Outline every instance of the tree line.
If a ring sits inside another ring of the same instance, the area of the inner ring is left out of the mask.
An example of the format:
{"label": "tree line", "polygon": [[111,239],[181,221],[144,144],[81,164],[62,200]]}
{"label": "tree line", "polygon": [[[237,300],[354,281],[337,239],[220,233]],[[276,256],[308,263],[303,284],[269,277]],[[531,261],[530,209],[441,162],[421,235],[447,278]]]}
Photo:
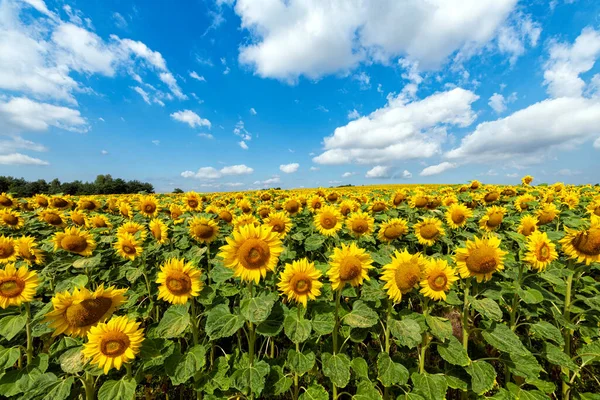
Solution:
{"label": "tree line", "polygon": [[5,176],[0,176],[0,193],[6,192],[18,197],[30,197],[36,194],[47,194],[51,195],[56,194],[83,195],[112,194],[130,194],[142,192],[149,193],[154,193],[154,189],[152,184],[134,180],[126,181],[120,178],[113,179],[110,174],[96,176],[95,182],[83,182],[78,180],[71,182],[62,182],[58,179],[54,179],[50,183],[43,179],[35,181],[28,181],[22,178],[17,178]]}

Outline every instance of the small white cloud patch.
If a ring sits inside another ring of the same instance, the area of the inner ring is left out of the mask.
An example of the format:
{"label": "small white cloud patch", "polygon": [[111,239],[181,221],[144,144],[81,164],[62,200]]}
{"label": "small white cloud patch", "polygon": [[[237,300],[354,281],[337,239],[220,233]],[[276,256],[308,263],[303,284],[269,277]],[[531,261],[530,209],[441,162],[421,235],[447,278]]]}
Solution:
{"label": "small white cloud patch", "polygon": [[296,172],[299,168],[300,165],[297,163],[289,163],[291,164],[280,165],[279,169],[283,172],[288,174]]}

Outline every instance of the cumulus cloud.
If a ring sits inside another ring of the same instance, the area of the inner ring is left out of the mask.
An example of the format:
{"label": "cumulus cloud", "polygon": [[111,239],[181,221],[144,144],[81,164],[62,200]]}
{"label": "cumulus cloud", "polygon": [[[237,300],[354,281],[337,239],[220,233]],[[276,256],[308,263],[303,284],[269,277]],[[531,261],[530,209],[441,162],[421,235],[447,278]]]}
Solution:
{"label": "cumulus cloud", "polygon": [[297,163],[292,163],[288,164],[280,165],[279,169],[283,172],[288,174],[296,172],[299,168],[300,165]]}
{"label": "cumulus cloud", "polygon": [[244,175],[248,175],[254,172],[254,170],[246,165],[241,164],[239,165],[227,166],[222,168],[219,170],[213,167],[203,167],[199,168],[196,172],[190,171],[185,171],[181,173],[181,176],[185,178],[194,178],[204,180],[209,180],[218,179],[224,176]]}
{"label": "cumulus cloud", "polygon": [[456,167],[456,164],[455,164],[448,162],[442,162],[442,163],[435,165],[429,166],[423,169],[419,175],[422,176],[430,176],[439,174],[448,170]]}
{"label": "cumulus cloud", "polygon": [[599,138],[595,140],[594,145],[593,143],[594,148],[600,150],[600,136]]}
{"label": "cumulus cloud", "polygon": [[101,150],[101,154],[104,155],[110,154],[109,153],[109,152],[105,150]]}
{"label": "cumulus cloud", "polygon": [[381,166],[379,165],[374,167],[368,171],[367,172],[365,176],[367,178],[389,178],[390,176],[391,167],[387,166]]}
{"label": "cumulus cloud", "polygon": [[0,155],[0,165],[49,165],[49,163],[43,160],[36,158],[31,157],[20,153],[12,153],[14,154]]}
{"label": "cumulus cloud", "polygon": [[345,164],[349,163],[370,164],[383,164],[419,158],[427,158],[441,152],[441,144],[445,142],[447,135],[447,126],[467,127],[477,118],[470,105],[479,98],[473,92],[459,88],[448,91],[437,93],[418,101],[408,101],[403,94],[391,98],[385,106],[344,126],[336,128],[333,135],[324,139],[324,152],[312,159],[319,164]]}
{"label": "cumulus cloud", "polygon": [[402,178],[405,179],[411,179],[412,177],[412,173],[407,170],[404,170],[402,174]]}
{"label": "cumulus cloud", "polygon": [[89,129],[86,119],[83,118],[78,110],[62,106],[56,106],[51,104],[38,102],[25,97],[16,97],[4,102],[0,101],[0,134],[13,133],[24,131],[46,131],[51,126],[61,129],[78,132],[87,132]]}
{"label": "cumulus cloud", "polygon": [[239,164],[241,165],[237,165],[229,166],[225,167],[220,170],[221,174],[226,175],[244,175],[251,174],[254,170],[251,168],[243,164]]}
{"label": "cumulus cloud", "polygon": [[186,109],[187,110],[178,111],[171,114],[170,115],[172,119],[188,124],[192,128],[205,126],[209,128],[211,127],[211,123],[208,119],[204,119],[194,112]]}

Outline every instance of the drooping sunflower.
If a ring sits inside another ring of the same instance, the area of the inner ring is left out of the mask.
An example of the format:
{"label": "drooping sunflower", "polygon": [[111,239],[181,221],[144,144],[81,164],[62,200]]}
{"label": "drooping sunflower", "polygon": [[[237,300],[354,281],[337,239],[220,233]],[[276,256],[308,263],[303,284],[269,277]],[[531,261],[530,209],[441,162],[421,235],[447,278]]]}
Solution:
{"label": "drooping sunflower", "polygon": [[315,300],[321,293],[320,289],[323,284],[318,280],[322,275],[320,271],[315,268],[314,263],[309,261],[305,258],[294,261],[290,264],[286,264],[284,271],[281,273],[278,285],[279,290],[282,294],[287,296],[290,301],[294,301],[301,304],[306,308],[308,299]]}
{"label": "drooping sunflower", "polygon": [[476,277],[477,282],[485,281],[489,280],[494,272],[504,269],[503,258],[508,253],[500,249],[500,245],[501,241],[498,237],[489,235],[482,238],[475,237],[473,241],[467,240],[465,248],[456,249],[455,260],[459,272],[462,278]]}
{"label": "drooping sunflower", "polygon": [[355,201],[351,200],[343,200],[340,204],[339,208],[340,212],[344,217],[353,212],[358,208],[358,205]]}
{"label": "drooping sunflower", "polygon": [[507,211],[506,208],[498,206],[492,206],[486,209],[486,213],[479,221],[480,228],[486,231],[490,232],[496,230],[502,223],[504,216]]}
{"label": "drooping sunflower", "polygon": [[539,221],[537,217],[529,215],[526,215],[521,218],[520,223],[518,227],[517,232],[525,236],[529,236],[537,230],[537,226]]}
{"label": "drooping sunflower", "polygon": [[593,262],[600,262],[600,223],[593,223],[589,229],[579,230],[575,230],[565,227],[566,235],[558,242],[561,244],[563,252],[570,258],[577,260],[577,262],[589,265]]}
{"label": "drooping sunflower", "polygon": [[159,207],[157,201],[155,197],[150,195],[140,197],[138,204],[138,208],[141,214],[149,218],[153,218],[157,216],[159,211]]}
{"label": "drooping sunflower", "polygon": [[240,227],[248,225],[258,226],[259,222],[257,218],[251,214],[241,214],[233,219],[233,225],[236,230],[240,229]]}
{"label": "drooping sunflower", "polygon": [[276,265],[283,248],[277,233],[273,232],[270,226],[263,225],[256,227],[251,224],[240,227],[239,230],[233,231],[232,236],[226,239],[228,244],[221,247],[219,255],[223,260],[225,266],[234,270],[234,277],[240,277],[242,281],[253,281],[258,283],[261,277],[265,277],[268,271],[274,271]]}
{"label": "drooping sunflower", "polygon": [[529,263],[533,268],[539,271],[543,271],[550,263],[558,258],[555,244],[551,242],[545,232],[535,231],[528,237],[527,246],[527,252],[524,260]]}
{"label": "drooping sunflower", "polygon": [[440,238],[445,235],[445,231],[442,225],[442,221],[441,221],[436,218],[424,218],[422,221],[415,224],[413,228],[416,236],[419,243],[426,246],[431,246]]}
{"label": "drooping sunflower", "polygon": [[342,243],[341,248],[335,248],[330,258],[330,267],[327,273],[333,290],[342,290],[347,283],[354,287],[361,285],[365,279],[369,281],[368,271],[374,267],[371,265],[373,261],[370,256],[365,250],[360,248],[353,242],[349,245]]}
{"label": "drooping sunflower", "polygon": [[159,285],[159,289],[158,300],[163,299],[172,304],[184,304],[192,297],[198,296],[203,286],[201,279],[201,270],[197,268],[190,262],[186,263],[184,259],[172,258],[164,262],[160,269],[156,281]]}
{"label": "drooping sunflower", "polygon": [[5,208],[11,208],[15,207],[17,203],[11,195],[4,192],[0,194],[0,209]]}
{"label": "drooping sunflower", "polygon": [[547,224],[553,221],[560,212],[554,203],[547,203],[542,205],[537,211],[536,209],[536,215],[538,219],[538,224],[543,225]]}
{"label": "drooping sunflower", "polygon": [[132,219],[131,218],[133,217],[133,213],[131,207],[131,205],[126,201],[121,201],[118,206],[119,208],[119,212],[123,217]]}
{"label": "drooping sunflower", "polygon": [[467,223],[468,219],[472,217],[473,213],[469,208],[462,204],[455,203],[455,204],[450,205],[448,209],[445,214],[447,225],[452,229],[458,229],[462,227]]}
{"label": "drooping sunflower", "polygon": [[378,213],[383,212],[387,209],[387,205],[386,201],[383,200],[378,198],[373,200],[369,207],[369,211],[373,213]]}
{"label": "drooping sunflower", "polygon": [[534,178],[530,175],[525,175],[521,180],[523,185],[528,186],[532,182]]}
{"label": "drooping sunflower", "polygon": [[4,225],[11,229],[16,230],[22,228],[24,224],[24,219],[18,211],[12,211],[8,209],[3,209],[5,210],[0,211],[0,225]]}
{"label": "drooping sunflower", "polygon": [[535,197],[530,194],[523,194],[525,195],[518,196],[515,200],[514,204],[516,209],[520,212],[526,211],[530,209],[530,205],[529,203],[535,200]]}
{"label": "drooping sunflower", "polygon": [[313,222],[317,229],[322,235],[329,236],[335,236],[342,227],[342,222],[343,218],[341,214],[335,206],[331,205],[324,205],[316,211],[316,214],[313,219]]}
{"label": "drooping sunflower", "polygon": [[297,214],[301,211],[302,207],[301,203],[296,199],[294,198],[290,198],[284,203],[283,207],[287,213],[291,216],[293,216]]}
{"label": "drooping sunflower", "polygon": [[81,197],[77,204],[77,209],[80,210],[90,211],[94,211],[100,208],[100,204],[98,201],[91,197]]}
{"label": "drooping sunflower", "polygon": [[66,219],[62,213],[58,211],[54,210],[42,210],[39,215],[39,219],[55,227],[62,227],[66,226]]}
{"label": "drooping sunflower", "polygon": [[566,194],[565,194],[562,199],[563,204],[566,204],[569,209],[571,210],[576,209],[579,203],[579,194],[575,192],[570,192]]}
{"label": "drooping sunflower", "polygon": [[413,194],[409,200],[409,206],[412,208],[422,208],[426,207],[429,202],[429,198],[428,197],[425,193],[421,192],[415,192],[417,193]]}
{"label": "drooping sunflower", "polygon": [[0,238],[0,263],[10,263],[15,261],[17,256],[17,249],[15,241],[10,237],[5,237],[3,234]]}
{"label": "drooping sunflower", "polygon": [[389,243],[396,239],[408,233],[408,225],[407,221],[401,218],[392,218],[382,223],[379,228],[377,237],[381,241]]}
{"label": "drooping sunflower", "polygon": [[218,236],[219,232],[219,228],[218,224],[211,219],[204,217],[195,216],[189,223],[189,232],[191,237],[197,241],[201,243],[210,243],[215,240]]}
{"label": "drooping sunflower", "polygon": [[40,265],[43,263],[44,259],[43,251],[37,248],[37,244],[34,237],[28,236],[22,236],[22,237],[15,239],[16,251],[17,256],[25,261],[29,265],[34,265],[32,264]]}
{"label": "drooping sunflower", "polygon": [[404,190],[398,190],[393,193],[391,197],[391,201],[392,205],[396,207],[402,204],[406,199],[407,198],[406,193]]}
{"label": "drooping sunflower", "polygon": [[114,317],[107,323],[101,323],[91,329],[87,335],[88,341],[84,346],[82,353],[86,358],[91,359],[91,363],[96,365],[100,368],[107,374],[113,367],[120,371],[122,364],[127,363],[134,359],[140,350],[142,341],[144,340],[143,329],[139,328],[139,323],[124,316]]}
{"label": "drooping sunflower", "polygon": [[227,224],[231,224],[234,218],[233,214],[229,209],[225,208],[221,208],[218,212],[218,218],[223,221]]}
{"label": "drooping sunflower", "polygon": [[425,258],[420,254],[410,254],[406,249],[401,252],[396,250],[392,258],[391,262],[383,267],[383,271],[381,278],[385,283],[384,288],[387,292],[390,299],[397,303],[401,302],[402,295],[407,293],[417,286],[421,279],[426,265]]}
{"label": "drooping sunflower", "polygon": [[52,299],[53,310],[49,312],[45,315],[45,321],[49,323],[49,327],[54,329],[52,336],[63,334],[75,337],[84,337],[93,326],[104,321],[109,318],[120,305],[124,304],[127,298],[125,295],[127,289],[116,289],[113,285],[105,288],[103,283],[93,292],[85,288],[75,288],[72,292],[66,291],[56,294]]}
{"label": "drooping sunflower", "polygon": [[19,306],[23,303],[32,301],[39,283],[39,277],[35,271],[29,271],[26,266],[21,266],[18,270],[13,263],[8,263],[4,269],[0,269],[0,307],[5,309],[11,306]]}
{"label": "drooping sunflower", "polygon": [[149,226],[150,231],[158,244],[164,244],[168,239],[168,229],[165,223],[160,220],[156,218],[150,221]]}
{"label": "drooping sunflower", "polygon": [[201,196],[197,193],[193,191],[189,192],[187,192],[183,198],[183,201],[187,210],[191,212],[197,212],[201,211],[202,207],[202,205]]}
{"label": "drooping sunflower", "polygon": [[49,206],[49,198],[45,195],[41,194],[37,194],[33,197],[33,201],[37,208],[45,208]]}
{"label": "drooping sunflower", "polygon": [[290,231],[292,227],[292,223],[290,218],[286,212],[282,211],[270,213],[268,217],[265,219],[264,224],[267,226],[271,226],[271,230],[279,235],[280,239],[284,238]]}
{"label": "drooping sunflower", "polygon": [[120,256],[126,259],[133,261],[137,257],[141,255],[143,251],[143,247],[142,242],[137,239],[132,235],[128,233],[124,233],[117,236],[117,241],[113,245],[114,248]]}
{"label": "drooping sunflower", "polygon": [[471,180],[470,189],[473,190],[477,190],[481,185],[481,183],[477,180],[473,180],[472,182]]}
{"label": "drooping sunflower", "polygon": [[359,210],[351,214],[346,221],[346,226],[347,228],[353,236],[358,237],[365,235],[369,235],[373,231],[374,225],[374,219],[371,215]]}
{"label": "drooping sunflower", "polygon": [[71,206],[71,202],[69,198],[63,196],[57,195],[50,197],[49,203],[50,207],[60,210],[64,210],[70,207]]}
{"label": "drooping sunflower", "polygon": [[146,229],[143,225],[133,221],[128,221],[122,225],[117,228],[117,236],[120,236],[126,233],[128,233],[134,236],[139,237],[141,241],[145,240],[147,233]]}
{"label": "drooping sunflower", "polygon": [[112,225],[106,216],[101,214],[94,214],[96,215],[92,215],[86,220],[86,224],[88,228],[89,229],[111,229]]}
{"label": "drooping sunflower", "polygon": [[90,256],[96,247],[96,243],[92,235],[88,232],[75,227],[69,227],[64,230],[66,231],[56,233],[53,238],[54,246],[54,251],[61,249],[73,253],[79,254],[83,256]]}
{"label": "drooping sunflower", "polygon": [[71,222],[72,221],[75,225],[79,226],[83,226],[87,223],[86,222],[85,214],[79,211],[74,211],[70,213]]}
{"label": "drooping sunflower", "polygon": [[600,216],[600,198],[597,198],[590,202],[586,208],[589,214],[597,216]]}
{"label": "drooping sunflower", "polygon": [[458,279],[455,269],[448,265],[447,261],[443,259],[431,259],[426,261],[426,266],[423,274],[423,278],[420,283],[421,288],[420,293],[427,297],[436,301],[442,300],[446,300],[446,293],[450,290],[452,286]]}

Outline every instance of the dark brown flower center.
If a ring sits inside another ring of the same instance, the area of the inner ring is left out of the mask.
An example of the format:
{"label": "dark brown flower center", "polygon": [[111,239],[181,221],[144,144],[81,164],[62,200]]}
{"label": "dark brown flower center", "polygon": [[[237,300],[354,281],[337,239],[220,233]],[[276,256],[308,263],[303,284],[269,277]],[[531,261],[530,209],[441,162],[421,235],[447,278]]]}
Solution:
{"label": "dark brown flower center", "polygon": [[195,226],[194,226],[193,230],[195,235],[200,238],[203,239],[209,239],[213,236],[214,230],[212,226],[204,224],[200,224]]}
{"label": "dark brown flower center", "polygon": [[383,233],[384,237],[390,240],[396,239],[402,235],[403,231],[402,227],[400,225],[394,224],[396,225],[391,225],[386,228]]}
{"label": "dark brown flower center", "polygon": [[395,272],[395,281],[398,288],[404,295],[411,290],[419,281],[421,276],[421,270],[418,264],[410,262],[412,263],[404,263],[399,266],[398,267]]}
{"label": "dark brown flower center", "polygon": [[489,216],[487,223],[488,228],[489,227],[494,228],[498,226],[502,223],[503,217],[503,213],[501,212],[492,212]]}
{"label": "dark brown flower center", "polygon": [[47,213],[49,214],[45,214],[44,219],[46,222],[54,226],[57,226],[63,224],[63,221],[59,214],[52,213]]}
{"label": "dark brown flower center", "polygon": [[173,294],[179,296],[189,294],[192,288],[192,284],[191,280],[188,275],[181,273],[170,273],[170,276],[167,277],[166,282],[167,289]]}
{"label": "dark brown flower center", "polygon": [[67,235],[61,239],[61,244],[60,242],[62,248],[68,251],[78,253],[82,252],[87,249],[88,245],[87,240],[83,237],[75,235]]}
{"label": "dark brown flower center", "polygon": [[360,276],[362,271],[361,262],[359,258],[355,256],[346,256],[340,263],[340,273],[339,271],[341,281],[350,281]]}
{"label": "dark brown flower center", "polygon": [[93,325],[100,321],[112,305],[112,299],[105,297],[101,297],[94,299],[88,299],[84,300],[78,304],[74,304],[68,307],[65,314],[65,318],[69,324],[69,325],[81,328],[82,327]]}
{"label": "dark brown flower center", "polygon": [[7,225],[14,226],[18,225],[19,221],[18,217],[17,217],[12,214],[5,213],[4,215],[3,213],[3,220]]}
{"label": "dark brown flower center", "polygon": [[15,248],[13,244],[10,242],[6,242],[4,243],[0,243],[0,259],[8,258],[12,256],[15,252]]}
{"label": "dark brown flower center", "polygon": [[267,264],[270,258],[270,249],[267,243],[260,239],[252,238],[246,240],[239,248],[238,253],[241,264],[246,268],[251,269],[255,269],[264,268]]}
{"label": "dark brown flower center", "polygon": [[325,229],[331,229],[335,227],[337,223],[337,219],[336,216],[331,213],[327,212],[325,212],[321,214],[320,219],[321,226]]}
{"label": "dark brown flower center", "polygon": [[600,229],[591,229],[586,231],[580,232],[571,242],[575,249],[581,253],[590,256],[595,256],[600,255]]}
{"label": "dark brown flower center", "polygon": [[112,332],[104,336],[101,342],[100,347],[101,352],[104,356],[111,357],[116,357],[120,356],[125,353],[130,344],[129,337],[125,333],[119,332]]}
{"label": "dark brown flower center", "polygon": [[14,298],[19,296],[23,291],[25,287],[25,282],[18,278],[11,278],[5,281],[0,281],[0,297],[9,298]]}
{"label": "dark brown flower center", "polygon": [[429,286],[434,290],[437,291],[443,291],[446,287],[446,285],[448,281],[446,274],[442,272],[440,272],[436,274],[432,274],[428,279]]}
{"label": "dark brown flower center", "polygon": [[458,225],[462,224],[465,221],[466,217],[466,216],[462,210],[457,209],[453,211],[452,210],[451,217],[453,222]]}
{"label": "dark brown flower center", "polygon": [[198,207],[198,201],[194,199],[190,199],[189,201],[188,199],[188,205],[189,207],[194,209]]}
{"label": "dark brown flower center", "polygon": [[550,246],[546,243],[542,243],[538,250],[537,258],[538,260],[543,262],[549,260],[551,257],[551,251]]}
{"label": "dark brown flower center", "polygon": [[6,207],[10,207],[13,205],[13,201],[8,197],[3,195],[0,195],[0,205]]}
{"label": "dark brown flower center", "polygon": [[482,247],[471,250],[466,261],[467,268],[472,272],[486,274],[495,271],[497,267],[496,250],[492,248],[488,247]]}
{"label": "dark brown flower center", "polygon": [[421,236],[422,237],[427,240],[431,240],[437,238],[440,232],[439,231],[436,225],[432,223],[427,223],[421,227],[419,232]]}
{"label": "dark brown flower center", "polygon": [[353,232],[360,234],[367,232],[369,227],[368,222],[363,219],[358,219],[353,221],[351,226]]}

